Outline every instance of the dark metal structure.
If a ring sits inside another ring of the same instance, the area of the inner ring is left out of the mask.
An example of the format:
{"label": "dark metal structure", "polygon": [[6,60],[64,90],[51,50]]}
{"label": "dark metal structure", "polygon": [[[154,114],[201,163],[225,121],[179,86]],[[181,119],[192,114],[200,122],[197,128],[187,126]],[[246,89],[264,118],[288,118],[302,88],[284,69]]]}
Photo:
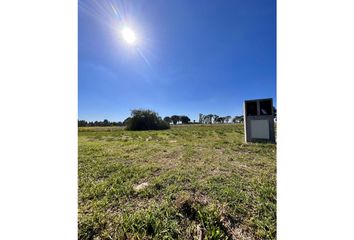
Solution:
{"label": "dark metal structure", "polygon": [[244,103],[244,121],[245,139],[246,143],[249,142],[268,142],[275,143],[274,120],[274,114],[273,101],[271,97],[267,99],[263,99],[247,100]]}

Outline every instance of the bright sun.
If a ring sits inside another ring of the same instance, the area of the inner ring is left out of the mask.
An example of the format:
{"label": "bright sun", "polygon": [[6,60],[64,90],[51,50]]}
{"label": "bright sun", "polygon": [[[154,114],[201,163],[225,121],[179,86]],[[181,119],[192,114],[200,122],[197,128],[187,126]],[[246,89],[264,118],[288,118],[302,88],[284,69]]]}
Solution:
{"label": "bright sun", "polygon": [[124,27],[121,32],[123,38],[127,43],[131,45],[135,44],[136,40],[136,36],[134,32],[134,31],[127,27]]}

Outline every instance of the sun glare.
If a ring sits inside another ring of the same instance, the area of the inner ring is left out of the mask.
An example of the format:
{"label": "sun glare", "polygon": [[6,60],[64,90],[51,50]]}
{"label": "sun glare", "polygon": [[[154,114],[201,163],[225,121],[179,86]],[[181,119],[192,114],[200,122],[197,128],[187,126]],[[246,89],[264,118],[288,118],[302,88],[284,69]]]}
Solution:
{"label": "sun glare", "polygon": [[136,36],[134,32],[134,31],[127,27],[124,27],[121,32],[123,38],[128,44],[133,45],[135,44],[136,40]]}

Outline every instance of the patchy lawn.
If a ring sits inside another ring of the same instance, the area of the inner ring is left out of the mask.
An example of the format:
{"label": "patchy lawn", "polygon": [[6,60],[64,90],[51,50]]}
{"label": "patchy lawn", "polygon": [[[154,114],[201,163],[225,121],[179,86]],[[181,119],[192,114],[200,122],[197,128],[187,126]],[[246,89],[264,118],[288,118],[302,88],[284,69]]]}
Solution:
{"label": "patchy lawn", "polygon": [[79,222],[79,239],[276,239],[276,144],[244,144],[243,125],[239,124],[223,125],[194,125],[173,127],[169,130],[132,132],[116,127],[79,128]]}

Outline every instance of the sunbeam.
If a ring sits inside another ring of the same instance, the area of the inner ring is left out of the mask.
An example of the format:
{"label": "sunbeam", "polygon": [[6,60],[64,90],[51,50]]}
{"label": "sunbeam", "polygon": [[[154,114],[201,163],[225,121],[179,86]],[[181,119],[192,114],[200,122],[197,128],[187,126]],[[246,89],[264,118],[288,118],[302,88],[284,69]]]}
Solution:
{"label": "sunbeam", "polygon": [[147,52],[150,54],[155,52],[148,49],[149,42],[151,41],[151,38],[147,38],[141,30],[144,28],[138,28],[134,21],[134,17],[140,11],[133,5],[129,5],[129,2],[122,1],[116,0],[99,0],[101,1],[94,0],[90,1],[84,0],[79,0],[79,11],[90,16],[98,22],[101,23],[109,29],[113,36],[117,36],[117,32],[120,35],[117,39],[125,43],[122,47],[126,46],[135,51],[142,59],[147,66],[151,69],[151,64],[147,56],[142,52]]}

